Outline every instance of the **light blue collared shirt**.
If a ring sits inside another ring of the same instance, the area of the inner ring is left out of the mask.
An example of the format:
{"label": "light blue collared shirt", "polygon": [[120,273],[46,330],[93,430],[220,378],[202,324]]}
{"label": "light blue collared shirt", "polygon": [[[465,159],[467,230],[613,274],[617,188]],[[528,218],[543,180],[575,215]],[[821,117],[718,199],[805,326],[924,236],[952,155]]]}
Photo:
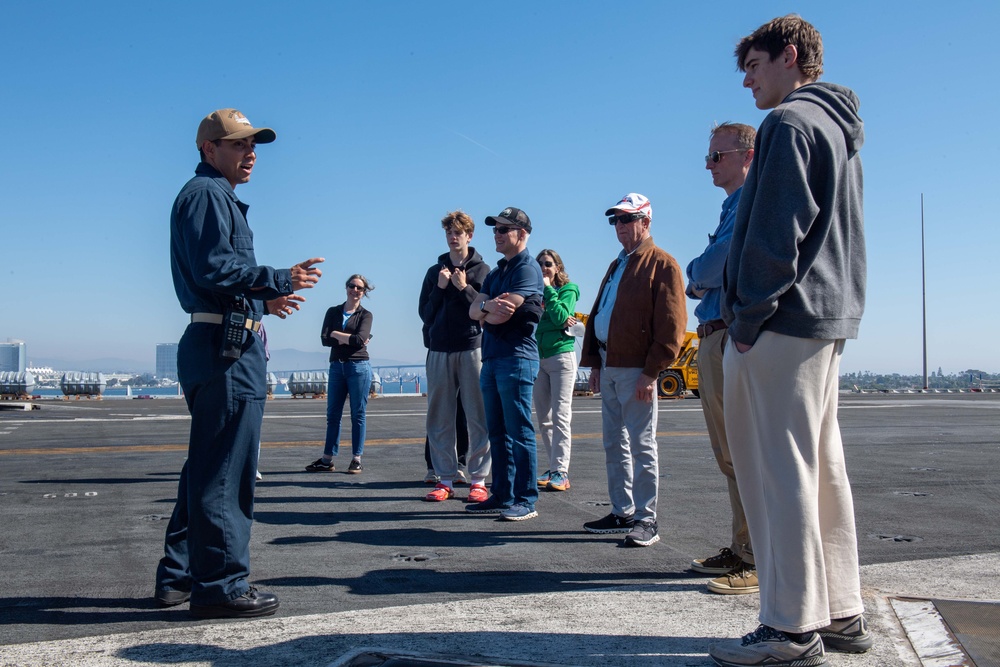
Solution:
{"label": "light blue collared shirt", "polygon": [[704,291],[694,313],[700,324],[721,318],[721,308],[723,275],[733,233],[736,214],[742,190],[742,185],[724,200],[719,224],[714,234],[709,236],[709,245],[701,255],[690,262],[686,270],[688,281],[686,291],[688,298],[697,299],[694,290]]}
{"label": "light blue collared shirt", "polygon": [[616,267],[608,279],[601,297],[600,304],[594,322],[594,329],[595,337],[601,342],[607,344],[610,322],[616,300],[619,284],[624,272],[624,268],[631,253],[627,253],[624,249],[619,254]]}

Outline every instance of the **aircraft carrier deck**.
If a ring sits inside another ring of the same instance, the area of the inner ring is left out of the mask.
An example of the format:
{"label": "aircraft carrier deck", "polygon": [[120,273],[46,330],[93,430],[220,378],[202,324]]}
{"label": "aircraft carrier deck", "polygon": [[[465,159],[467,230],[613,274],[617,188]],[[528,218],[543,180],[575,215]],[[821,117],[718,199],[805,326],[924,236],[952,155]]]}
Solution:
{"label": "aircraft carrier deck", "polygon": [[[660,542],[649,548],[623,549],[619,536],[585,534],[581,524],[608,513],[598,397],[578,397],[574,403],[571,491],[540,494],[538,519],[513,523],[465,513],[463,486],[454,501],[423,503],[425,398],[393,397],[369,402],[364,474],[309,474],[302,468],[319,455],[325,428],[325,401],[276,399],[266,407],[252,549],[252,582],[282,599],[277,616],[249,621],[199,621],[186,608],[158,609],[152,599],[153,577],[186,448],[189,419],[182,400],[37,401],[38,411],[0,411],[0,665],[370,665],[710,665],[707,646],[717,639],[737,637],[757,627],[757,595],[723,596],[706,592],[707,577],[688,570],[691,559],[711,555],[728,542],[730,514],[724,478],[716,469],[698,399],[660,401]],[[829,665],[1000,665],[1000,394],[898,395],[842,395],[840,416],[856,507],[863,590],[875,646],[867,655],[828,654]]]}

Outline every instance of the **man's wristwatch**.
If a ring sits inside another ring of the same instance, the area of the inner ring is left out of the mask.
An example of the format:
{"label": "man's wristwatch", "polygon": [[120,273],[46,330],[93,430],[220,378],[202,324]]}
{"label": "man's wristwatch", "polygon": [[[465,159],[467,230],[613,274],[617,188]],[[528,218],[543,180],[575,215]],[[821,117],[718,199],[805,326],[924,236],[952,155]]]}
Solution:
{"label": "man's wristwatch", "polygon": [[480,305],[480,312],[485,313],[483,314],[487,314],[489,313],[485,309],[486,300],[484,300]]}

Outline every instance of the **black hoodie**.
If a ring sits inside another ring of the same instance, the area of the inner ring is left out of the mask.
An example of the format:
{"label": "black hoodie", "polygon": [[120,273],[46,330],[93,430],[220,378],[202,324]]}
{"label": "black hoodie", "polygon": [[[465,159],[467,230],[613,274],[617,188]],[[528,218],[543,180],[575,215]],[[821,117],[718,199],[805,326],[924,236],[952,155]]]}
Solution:
{"label": "black hoodie", "polygon": [[444,253],[438,258],[438,262],[427,270],[421,289],[418,308],[423,325],[424,346],[434,352],[457,352],[480,348],[482,332],[479,322],[469,318],[469,308],[478,296],[482,284],[491,269],[471,245],[469,249],[470,257],[464,264],[467,286],[460,292],[450,281],[445,289],[437,288],[438,276],[442,266],[446,266],[450,271],[455,268],[450,258],[450,253]]}

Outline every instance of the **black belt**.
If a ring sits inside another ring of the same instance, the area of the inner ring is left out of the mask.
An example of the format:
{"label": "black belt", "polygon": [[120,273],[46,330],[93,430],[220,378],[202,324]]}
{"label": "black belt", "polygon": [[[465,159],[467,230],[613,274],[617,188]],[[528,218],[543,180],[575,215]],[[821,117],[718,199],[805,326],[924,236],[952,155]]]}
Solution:
{"label": "black belt", "polygon": [[597,344],[600,349],[606,351],[607,349],[607,343],[599,340],[600,339],[596,339]]}
{"label": "black belt", "polygon": [[699,339],[705,338],[717,331],[722,330],[727,328],[725,322],[721,319],[716,319],[697,326],[697,335]]}

